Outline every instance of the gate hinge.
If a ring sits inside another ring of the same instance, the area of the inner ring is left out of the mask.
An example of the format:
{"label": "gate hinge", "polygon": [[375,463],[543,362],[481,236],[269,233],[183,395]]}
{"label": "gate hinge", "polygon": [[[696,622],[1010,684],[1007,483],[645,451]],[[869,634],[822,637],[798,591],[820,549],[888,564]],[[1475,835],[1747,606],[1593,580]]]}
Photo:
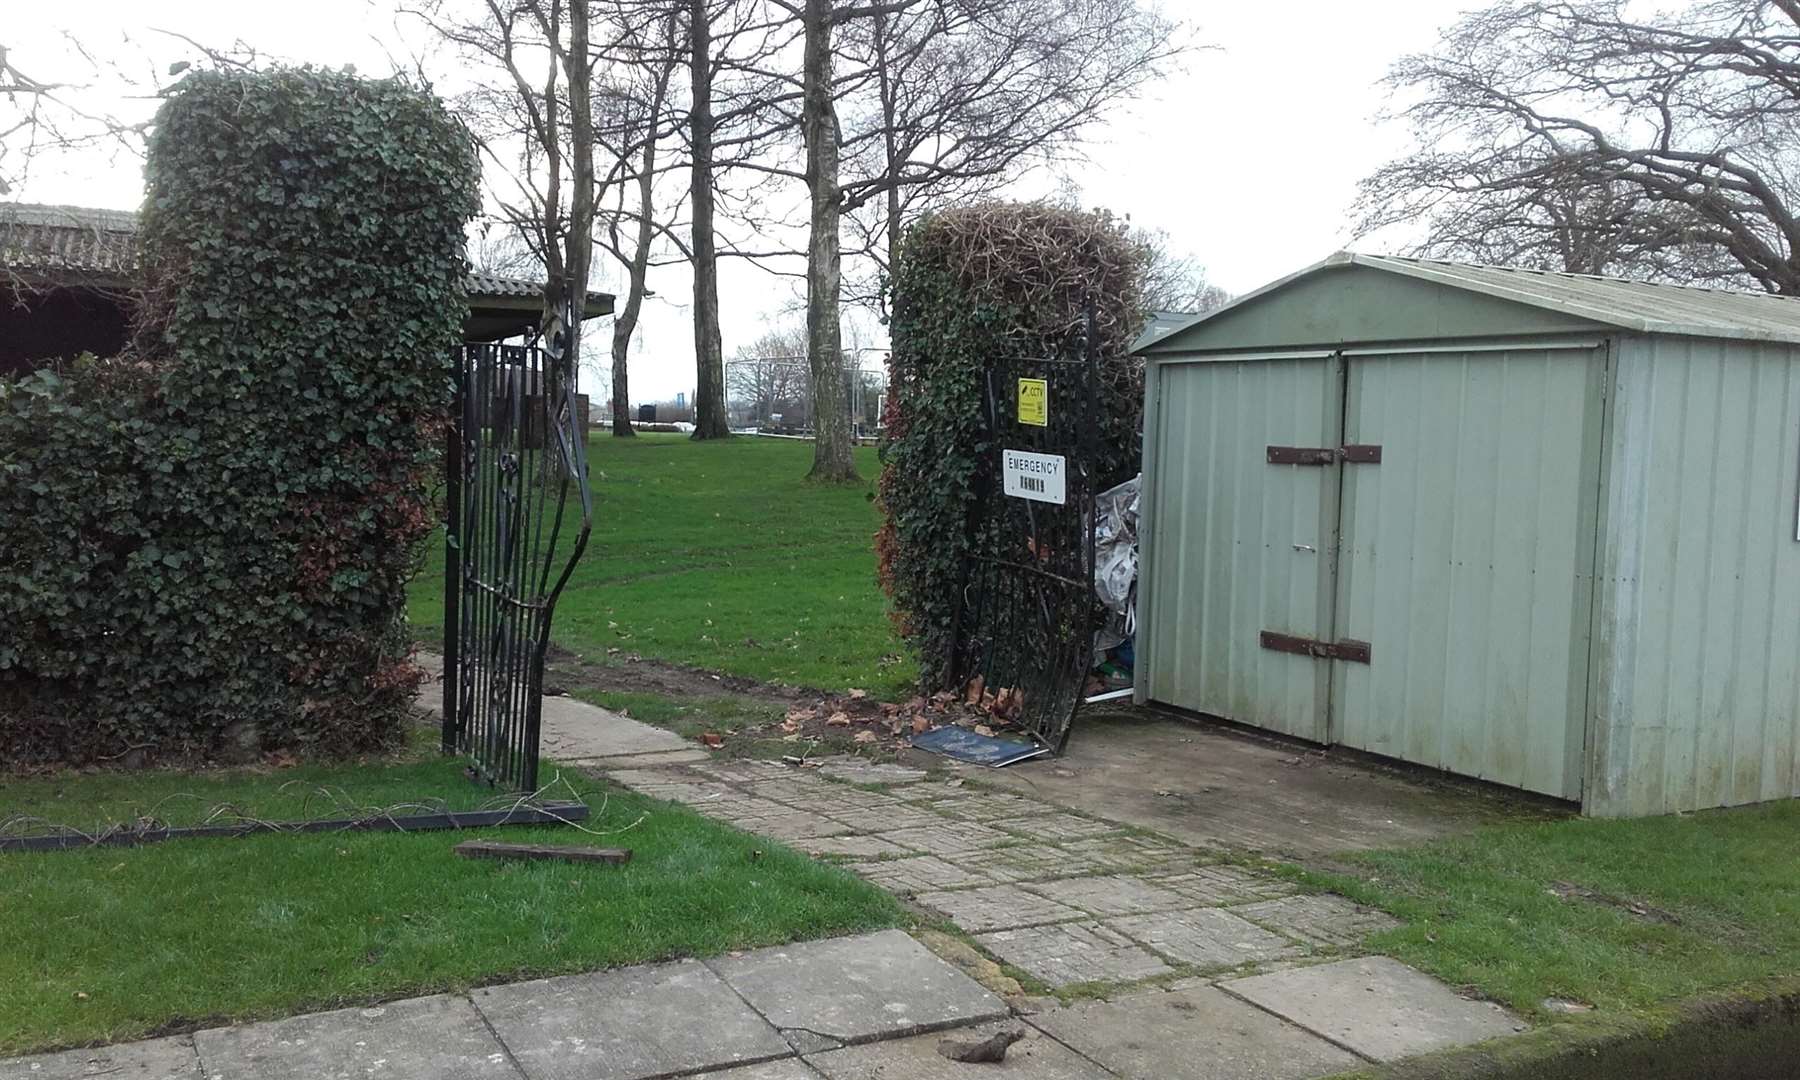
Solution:
{"label": "gate hinge", "polygon": [[1367,664],[1371,662],[1371,645],[1367,642],[1347,639],[1333,642],[1307,638],[1265,630],[1260,633],[1260,645],[1266,649],[1323,659],[1328,659]]}
{"label": "gate hinge", "polygon": [[1317,448],[1269,445],[1266,449],[1268,463],[1273,464],[1316,466],[1330,465],[1339,462],[1379,464],[1382,459],[1382,446],[1372,444],[1348,444],[1340,447],[1327,447]]}

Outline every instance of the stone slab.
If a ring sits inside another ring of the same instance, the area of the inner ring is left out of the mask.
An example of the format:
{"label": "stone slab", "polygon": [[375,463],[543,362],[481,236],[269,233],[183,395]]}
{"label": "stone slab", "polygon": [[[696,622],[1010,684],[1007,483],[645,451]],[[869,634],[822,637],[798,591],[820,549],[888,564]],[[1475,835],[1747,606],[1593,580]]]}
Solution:
{"label": "stone slab", "polygon": [[519,1074],[468,1000],[447,994],[366,1007],[299,1016],[284,1020],[200,1031],[193,1038],[208,1080],[408,1080],[425,1075],[446,1080],[518,1080]]}
{"label": "stone slab", "polygon": [[706,751],[698,749],[657,751],[627,755],[569,760],[562,762],[569,765],[607,770],[618,769],[632,769],[694,763],[709,760],[710,756]]}
{"label": "stone slab", "polygon": [[1301,951],[1284,938],[1254,925],[1222,909],[1204,908],[1194,910],[1125,917],[1109,920],[1108,925],[1162,955],[1178,962],[1209,970],[1221,970],[1248,963],[1263,962],[1298,955]]}
{"label": "stone slab", "polygon": [[686,1080],[820,1080],[821,1074],[797,1058],[789,1058],[758,1064],[690,1075]]}
{"label": "stone slab", "polygon": [[1162,887],[1160,883],[1126,875],[1081,877],[1042,882],[1025,886],[1028,891],[1065,905],[1072,906],[1094,916],[1117,916],[1148,913],[1194,906],[1193,900]]}
{"label": "stone slab", "polygon": [[545,758],[561,760],[580,760],[693,749],[693,744],[672,732],[655,727],[574,698],[557,696],[544,698],[542,702],[540,751]]}
{"label": "stone slab", "polygon": [[703,964],[690,960],[669,964],[630,968],[479,989],[470,996],[531,1080],[625,1080],[753,1063],[792,1054],[782,1036]]}
{"label": "stone slab", "polygon": [[1384,1062],[1441,1049],[1472,1044],[1523,1030],[1524,1024],[1498,1005],[1461,998],[1445,985],[1391,958],[1368,956],[1221,983],[1223,989],[1368,1058]]}
{"label": "stone slab", "polygon": [[1110,868],[1102,861],[1059,848],[1034,845],[1022,845],[1006,848],[985,850],[957,857],[954,861],[974,872],[978,872],[998,882],[1014,883],[1067,877],[1102,872]]}
{"label": "stone slab", "polygon": [[994,826],[1022,837],[1043,841],[1058,841],[1088,839],[1122,831],[1122,826],[1063,812],[1048,812],[994,821]]}
{"label": "stone slab", "polygon": [[787,841],[803,841],[842,835],[851,831],[848,827],[832,820],[806,812],[782,807],[779,812],[767,813],[742,811],[719,814],[719,818],[743,830],[776,839]]}
{"label": "stone slab", "polygon": [[931,801],[927,806],[936,812],[954,819],[970,821],[987,822],[1024,817],[1049,810],[1044,805],[1017,795],[981,792],[973,792]]}
{"label": "stone slab", "polygon": [[983,850],[1021,842],[1019,838],[981,824],[941,821],[926,827],[896,830],[885,833],[887,839],[922,853],[940,856],[968,855]]}
{"label": "stone slab", "polygon": [[1329,1075],[1356,1068],[1360,1059],[1333,1044],[1209,986],[1179,992],[1136,995],[1119,1001],[1087,1003],[1039,1012],[1029,1022],[1121,1077],[1130,1080],[1292,1080]]}
{"label": "stone slab", "polygon": [[1346,949],[1355,947],[1371,934],[1399,927],[1399,921],[1381,912],[1358,905],[1344,897],[1331,894],[1313,894],[1294,896],[1233,908],[1236,914],[1258,924],[1311,944]]}
{"label": "stone slab", "polygon": [[1011,884],[954,891],[922,892],[917,898],[920,903],[946,916],[958,927],[970,933],[1078,920],[1086,917],[1082,911]]}
{"label": "stone slab", "polygon": [[867,880],[890,891],[905,895],[935,890],[991,884],[991,879],[981,875],[979,871],[950,863],[931,855],[859,864],[849,868]]}
{"label": "stone slab", "polygon": [[1001,931],[976,935],[976,940],[991,953],[1055,987],[1088,982],[1129,982],[1171,973],[1172,969],[1159,958],[1117,932],[1097,923],[1067,923],[1050,926]]}
{"label": "stone slab", "polygon": [[[813,1056],[808,1060],[829,1080],[960,1080],[990,1077],[1014,1077],[1035,1080],[1107,1080],[1109,1074],[1020,1021],[1006,1021],[946,1032],[853,1047]],[[1002,1030],[1024,1031],[1026,1037],[1012,1045],[1000,1063],[967,1064],[951,1061],[938,1053],[937,1046],[942,1039],[978,1040]]]}
{"label": "stone slab", "polygon": [[873,858],[891,855],[907,856],[911,852],[877,836],[863,836],[849,835],[808,840],[802,845],[809,854],[840,856],[854,858]]}
{"label": "stone slab", "polygon": [[903,830],[916,831],[947,824],[945,819],[916,805],[895,801],[889,806],[857,809],[847,808],[835,811],[826,811],[836,820],[859,832],[874,833],[889,833]]}
{"label": "stone slab", "polygon": [[1195,849],[1152,838],[1128,835],[1118,835],[1077,840],[1062,843],[1058,846],[1072,856],[1088,860],[1101,869],[1118,872],[1157,873],[1177,873],[1193,869],[1204,855]]}
{"label": "stone slab", "polygon": [[1155,881],[1158,886],[1206,906],[1238,904],[1278,898],[1292,894],[1296,887],[1278,878],[1233,866],[1201,866],[1184,872],[1160,877]]}
{"label": "stone slab", "polygon": [[1005,1003],[902,931],[891,929],[879,933],[795,944],[715,959],[710,965],[727,984],[770,1022],[783,1029],[802,1029],[850,1044],[1005,1017]]}
{"label": "stone slab", "polygon": [[927,774],[925,770],[895,763],[877,763],[853,756],[844,756],[824,759],[819,766],[819,772],[828,778],[847,783],[859,784],[908,785],[924,780]]}
{"label": "stone slab", "polygon": [[171,1037],[102,1047],[0,1060],[0,1080],[75,1080],[79,1078],[104,1077],[114,1080],[201,1080],[201,1069],[191,1039]]}

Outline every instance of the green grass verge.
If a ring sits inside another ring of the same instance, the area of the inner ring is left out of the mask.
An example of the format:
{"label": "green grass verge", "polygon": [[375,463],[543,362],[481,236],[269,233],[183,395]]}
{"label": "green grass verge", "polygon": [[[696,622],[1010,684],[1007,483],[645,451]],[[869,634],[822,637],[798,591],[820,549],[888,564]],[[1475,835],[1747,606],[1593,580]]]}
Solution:
{"label": "green grass verge", "polygon": [[[552,638],[575,652],[602,657],[608,648],[765,681],[838,690],[861,687],[880,697],[901,695],[916,675],[885,615],[885,601],[876,582],[872,538],[880,519],[871,497],[879,465],[873,447],[856,449],[862,485],[817,485],[804,481],[812,450],[807,442],[744,437],[695,443],[682,436],[646,435],[627,440],[595,435],[588,450],[596,502],[591,542],[556,611]],[[421,637],[430,642],[441,636],[443,544],[440,537],[429,543],[427,562],[411,586],[409,616]]]}
{"label": "green grass verge", "polygon": [[[593,808],[592,828],[624,831],[599,839],[565,828],[512,828],[409,834],[371,833],[176,841],[142,848],[0,855],[0,1056],[53,1047],[123,1040],[185,1027],[276,1016],[499,981],[695,955],[904,924],[897,901],[852,875],[666,803],[576,780]],[[91,774],[3,782],[0,816],[25,811],[74,823],[161,806],[167,818],[193,820],[202,810],[185,792],[265,817],[293,812],[301,788],[329,787],[359,806],[388,805],[434,797],[468,807],[489,797],[462,777],[460,763],[436,758],[259,772]],[[450,854],[454,843],[471,838],[629,846],[635,858],[625,867],[465,860]]]}
{"label": "green grass verge", "polygon": [[[1800,968],[1800,803],[1785,802],[1751,808],[1626,821],[1574,820],[1503,825],[1419,847],[1346,856],[1347,873],[1297,875],[1394,913],[1409,925],[1370,939],[1373,947],[1457,985],[1470,986],[1527,1014],[1543,1017],[1542,1001],[1553,996],[1593,1004],[1601,1014],[1650,1014],[1704,994],[1755,990]],[[1674,923],[1611,903],[1556,895],[1559,882],[1672,915]]]}

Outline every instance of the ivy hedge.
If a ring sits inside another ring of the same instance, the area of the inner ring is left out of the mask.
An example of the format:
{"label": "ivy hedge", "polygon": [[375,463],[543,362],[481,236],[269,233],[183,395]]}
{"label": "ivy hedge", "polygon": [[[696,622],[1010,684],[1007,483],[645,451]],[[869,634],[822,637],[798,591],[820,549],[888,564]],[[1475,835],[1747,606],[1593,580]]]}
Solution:
{"label": "ivy hedge", "polygon": [[992,450],[981,416],[985,372],[991,357],[1053,355],[1069,347],[1083,329],[1085,299],[1092,297],[1097,315],[1100,397],[1099,477],[1102,489],[1135,476],[1141,456],[1142,364],[1128,352],[1144,321],[1143,283],[1148,254],[1111,215],[1037,203],[1001,203],[946,210],[923,217],[905,234],[889,288],[891,350],[886,444],[878,497],[885,517],[876,539],[878,572],[896,627],[917,654],[924,690],[947,689],[952,624],[968,545],[978,460]]}
{"label": "ivy hedge", "polygon": [[402,732],[419,679],[404,624],[404,583],[436,518],[430,495],[440,468],[454,349],[464,314],[464,226],[478,208],[477,164],[471,139],[436,98],[404,82],[300,68],[264,73],[196,71],[174,87],[152,127],[140,241],[143,289],[133,344],[119,359],[83,358],[0,383],[0,763],[170,757],[283,748],[333,755],[385,745]]}

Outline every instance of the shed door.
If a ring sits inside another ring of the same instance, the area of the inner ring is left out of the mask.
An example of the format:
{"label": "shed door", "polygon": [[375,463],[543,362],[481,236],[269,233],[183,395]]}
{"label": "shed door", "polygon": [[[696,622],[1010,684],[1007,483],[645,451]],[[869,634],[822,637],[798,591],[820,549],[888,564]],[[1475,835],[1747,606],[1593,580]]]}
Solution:
{"label": "shed door", "polygon": [[1603,349],[1547,348],[1348,356],[1344,442],[1380,446],[1380,463],[1342,464],[1341,532],[1335,635],[1370,643],[1370,663],[1332,663],[1332,742],[1568,799],[1580,797],[1598,466]]}
{"label": "shed door", "polygon": [[1140,640],[1150,652],[1142,662],[1150,699],[1317,741],[1326,741],[1330,665],[1301,655],[1264,649],[1259,638],[1266,629],[1311,639],[1331,623],[1331,563],[1336,515],[1337,484],[1335,469],[1269,464],[1268,448],[1333,446],[1342,414],[1337,361],[1324,355],[1307,358],[1199,362],[1159,366],[1151,452],[1154,456],[1154,537],[1145,574],[1155,593]]}

